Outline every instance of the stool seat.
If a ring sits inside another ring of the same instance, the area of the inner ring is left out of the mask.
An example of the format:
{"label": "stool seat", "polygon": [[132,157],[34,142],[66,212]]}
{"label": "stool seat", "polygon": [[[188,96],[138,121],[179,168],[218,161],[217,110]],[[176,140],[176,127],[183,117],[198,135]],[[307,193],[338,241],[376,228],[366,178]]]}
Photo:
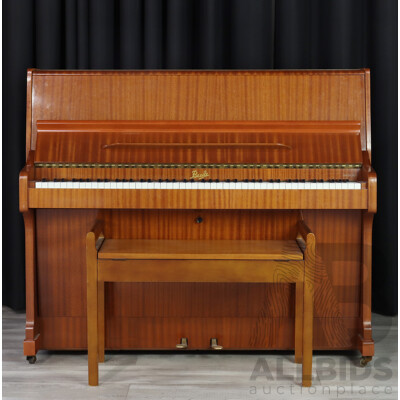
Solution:
{"label": "stool seat", "polygon": [[120,259],[170,259],[191,260],[195,259],[214,260],[303,260],[303,253],[295,240],[186,240],[152,240],[118,239],[105,239],[98,253],[98,259],[111,259],[115,260]]}

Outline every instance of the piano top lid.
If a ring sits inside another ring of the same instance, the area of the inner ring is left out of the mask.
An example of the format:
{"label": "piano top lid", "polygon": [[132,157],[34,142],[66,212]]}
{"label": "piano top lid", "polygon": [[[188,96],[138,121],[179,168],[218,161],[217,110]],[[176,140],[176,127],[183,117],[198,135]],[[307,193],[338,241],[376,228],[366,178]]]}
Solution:
{"label": "piano top lid", "polygon": [[45,120],[63,121],[102,120],[138,121],[143,120],[153,121],[157,120],[240,121],[359,121],[361,149],[370,151],[371,145],[370,135],[369,70],[260,70],[242,71],[232,70],[208,71],[172,70],[150,71],[101,71],[29,70],[27,93],[27,127],[26,150],[35,150],[37,143],[37,122]]}
{"label": "piano top lid", "polygon": [[119,164],[123,163],[140,164],[203,164],[207,163],[216,164],[362,164],[362,155],[360,133],[360,122],[354,121],[37,121],[37,146],[34,163],[97,164]]}

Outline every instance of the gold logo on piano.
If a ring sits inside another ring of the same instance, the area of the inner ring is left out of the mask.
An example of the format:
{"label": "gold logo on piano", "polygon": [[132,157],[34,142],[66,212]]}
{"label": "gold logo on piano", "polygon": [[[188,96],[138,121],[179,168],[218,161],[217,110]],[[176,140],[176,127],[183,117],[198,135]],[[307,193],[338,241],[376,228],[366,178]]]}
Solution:
{"label": "gold logo on piano", "polygon": [[194,170],[192,170],[192,174],[191,179],[204,179],[205,177],[209,177],[209,173],[205,170],[204,169],[203,173],[199,173],[196,169]]}

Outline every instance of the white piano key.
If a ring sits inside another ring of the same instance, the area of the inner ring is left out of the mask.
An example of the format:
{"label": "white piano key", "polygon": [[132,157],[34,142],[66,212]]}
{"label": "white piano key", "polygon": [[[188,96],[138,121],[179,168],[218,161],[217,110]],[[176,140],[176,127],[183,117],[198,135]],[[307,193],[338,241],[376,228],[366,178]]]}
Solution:
{"label": "white piano key", "polygon": [[276,190],[276,189],[280,189],[280,182],[273,182],[272,187],[272,188]]}
{"label": "white piano key", "polygon": [[249,188],[250,190],[254,190],[255,188],[255,182],[249,182]]}
{"label": "white piano key", "polygon": [[217,183],[215,182],[211,182],[210,187],[210,189],[214,190],[217,189]]}
{"label": "white piano key", "polygon": [[306,185],[305,182],[300,182],[298,183],[297,184],[297,188],[301,190],[304,190]]}
{"label": "white piano key", "polygon": [[354,185],[354,189],[359,190],[362,188],[361,182],[355,182]]}
{"label": "white piano key", "polygon": [[329,182],[329,189],[331,190],[335,190],[336,189],[336,185],[335,182]]}
{"label": "white piano key", "polygon": [[256,181],[255,184],[255,188],[256,190],[260,190],[261,188],[261,182]]}
{"label": "white piano key", "polygon": [[230,182],[223,182],[223,189],[229,189],[230,187]]}
{"label": "white piano key", "polygon": [[160,187],[162,189],[167,189],[167,182],[163,181],[162,180]]}
{"label": "white piano key", "polygon": [[335,189],[338,190],[342,189],[342,183],[340,182],[335,182]]}
{"label": "white piano key", "polygon": [[355,182],[348,182],[347,184],[347,188],[350,190],[354,190],[355,188]]}
{"label": "white piano key", "polygon": [[172,184],[172,188],[175,189],[179,189],[179,187],[180,183],[178,182],[173,182]]}
{"label": "white piano key", "polygon": [[37,181],[36,183],[35,181],[35,188],[41,189],[42,187],[42,182],[41,181]]}
{"label": "white piano key", "polygon": [[211,182],[205,182],[205,189],[210,190],[211,188]]}
{"label": "white piano key", "polygon": [[322,185],[324,190],[326,190],[330,189],[330,183],[328,182],[323,182],[323,183]]}
{"label": "white piano key", "polygon": [[317,182],[316,187],[317,190],[320,190],[324,188],[324,183],[322,182]]}
{"label": "white piano key", "polygon": [[268,182],[262,182],[261,185],[261,189],[263,190],[267,190],[272,188],[269,187],[270,183]]}

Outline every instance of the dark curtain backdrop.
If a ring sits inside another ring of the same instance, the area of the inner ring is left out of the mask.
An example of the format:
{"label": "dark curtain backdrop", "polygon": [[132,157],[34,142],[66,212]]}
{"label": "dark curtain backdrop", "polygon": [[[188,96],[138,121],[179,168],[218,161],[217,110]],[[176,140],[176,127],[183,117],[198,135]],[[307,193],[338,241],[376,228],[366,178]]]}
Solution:
{"label": "dark curtain backdrop", "polygon": [[24,163],[26,80],[26,67],[66,69],[219,69],[362,68],[371,67],[372,87],[372,160],[378,175],[378,212],[374,224],[373,271],[373,309],[384,314],[397,314],[397,0],[127,0],[3,0],[3,275],[3,303],[15,309],[24,309],[24,242],[22,218],[18,211],[18,172]]}

